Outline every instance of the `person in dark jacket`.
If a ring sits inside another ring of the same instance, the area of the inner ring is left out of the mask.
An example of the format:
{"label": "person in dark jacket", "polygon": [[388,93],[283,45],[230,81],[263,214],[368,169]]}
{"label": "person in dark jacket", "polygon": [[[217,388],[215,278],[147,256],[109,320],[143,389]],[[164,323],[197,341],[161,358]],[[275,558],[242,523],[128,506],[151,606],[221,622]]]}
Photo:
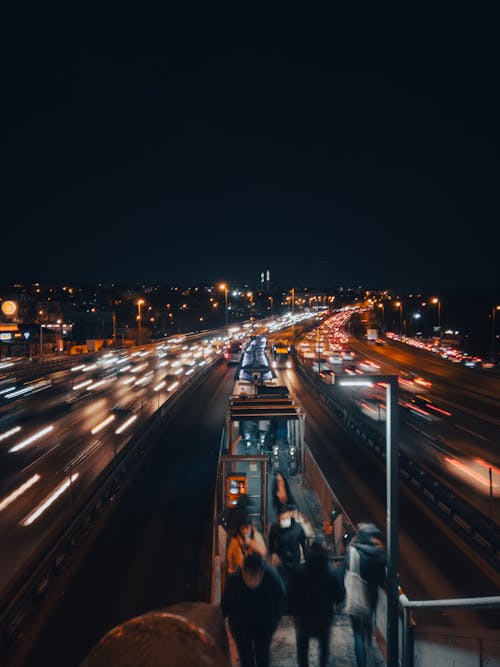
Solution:
{"label": "person in dark jacket", "polygon": [[291,577],[290,590],[290,610],[293,614],[295,623],[298,663],[299,667],[308,667],[309,663],[308,657],[309,641],[311,637],[318,638],[320,651],[320,667],[327,667],[329,657],[330,631],[333,619],[334,609],[334,603],[339,603],[343,601],[345,593],[339,569],[329,565],[327,551],[320,542],[314,541],[310,547],[307,561],[296,568]]}
{"label": "person in dark jacket", "polygon": [[354,637],[355,651],[357,667],[366,667],[367,655],[371,649],[373,638],[373,630],[378,599],[378,586],[385,587],[386,579],[386,552],[381,531],[372,523],[360,523],[357,525],[358,533],[347,549],[344,560],[344,572],[349,567],[350,555],[350,549],[355,549],[359,555],[359,573],[362,579],[367,582],[368,602],[368,609],[365,615],[351,615],[351,621]]}
{"label": "person in dark jacket", "polygon": [[242,570],[228,576],[221,603],[222,613],[228,617],[230,628],[238,649],[241,667],[269,667],[270,647],[273,635],[284,611],[286,598],[283,582],[274,568],[265,563],[259,554],[253,553],[244,558]]}
{"label": "person in dark jacket", "polygon": [[288,593],[290,574],[301,562],[301,548],[304,559],[307,558],[308,545],[305,533],[301,525],[293,518],[292,513],[296,508],[292,505],[279,506],[278,513],[278,521],[271,526],[268,538],[269,551],[271,558],[271,562],[278,570],[283,579]]}

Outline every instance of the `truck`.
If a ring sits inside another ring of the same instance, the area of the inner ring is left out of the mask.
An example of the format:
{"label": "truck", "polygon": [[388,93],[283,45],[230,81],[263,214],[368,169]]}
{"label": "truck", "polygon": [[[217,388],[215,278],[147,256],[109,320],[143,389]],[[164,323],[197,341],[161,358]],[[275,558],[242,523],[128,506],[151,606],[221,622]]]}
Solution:
{"label": "truck", "polygon": [[375,343],[378,338],[378,329],[376,328],[367,328],[367,341]]}

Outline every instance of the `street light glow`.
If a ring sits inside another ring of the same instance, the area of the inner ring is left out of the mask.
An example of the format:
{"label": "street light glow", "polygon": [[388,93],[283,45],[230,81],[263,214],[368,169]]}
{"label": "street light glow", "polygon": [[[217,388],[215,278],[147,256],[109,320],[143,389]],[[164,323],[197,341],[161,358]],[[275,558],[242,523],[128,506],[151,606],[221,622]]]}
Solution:
{"label": "street light glow", "polygon": [[339,383],[340,386],[362,386],[369,387],[373,386],[373,382],[364,380],[352,380],[348,379],[350,380],[340,380]]}

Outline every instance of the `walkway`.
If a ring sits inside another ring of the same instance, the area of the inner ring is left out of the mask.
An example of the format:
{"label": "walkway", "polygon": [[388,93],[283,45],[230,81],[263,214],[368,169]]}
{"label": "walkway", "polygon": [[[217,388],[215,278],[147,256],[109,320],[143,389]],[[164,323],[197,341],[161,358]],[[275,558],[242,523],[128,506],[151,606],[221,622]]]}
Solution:
{"label": "walkway", "polygon": [[[326,544],[329,540],[323,530],[323,522],[326,518],[316,496],[304,483],[301,475],[288,475],[286,464],[287,458],[287,452],[280,449],[280,470],[286,476],[298,508],[304,517],[311,523],[316,537]],[[356,667],[354,652],[354,641],[349,617],[341,613],[340,608],[335,617],[331,635],[331,655],[329,667]],[[284,616],[279,625],[272,642],[270,667],[296,667],[297,659],[293,621],[292,616]],[[385,667],[385,662],[376,642],[374,642],[372,660],[368,667]],[[319,663],[319,655],[317,641],[313,639],[310,643],[309,653],[310,659],[310,667],[317,667]],[[228,632],[233,667],[240,667],[237,651],[231,636]],[[247,449],[243,444],[238,446],[238,454],[244,453],[253,454],[257,453],[253,446]],[[271,502],[268,502],[268,514],[269,524],[276,520],[274,509]],[[268,497],[271,498],[271,489],[273,474],[270,470],[269,479]]]}

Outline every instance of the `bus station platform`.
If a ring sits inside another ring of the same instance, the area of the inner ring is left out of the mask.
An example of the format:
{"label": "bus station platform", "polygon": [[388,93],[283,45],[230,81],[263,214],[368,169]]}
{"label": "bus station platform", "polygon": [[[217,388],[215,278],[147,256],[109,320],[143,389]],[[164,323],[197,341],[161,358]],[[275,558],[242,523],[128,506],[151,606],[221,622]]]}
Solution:
{"label": "bus station platform", "polygon": [[[274,444],[280,445],[279,468],[276,461],[269,470],[267,496],[271,499],[274,471],[278,470],[287,480],[296,505],[306,524],[313,534],[309,539],[319,539],[332,555],[332,567],[339,559],[335,559],[331,547],[332,537],[324,532],[327,518],[316,495],[307,485],[302,474],[288,474],[288,453],[284,443],[278,441]],[[354,652],[354,639],[349,616],[342,613],[342,608],[340,604],[334,616],[331,634],[329,667],[357,667]],[[284,615],[272,640],[270,667],[297,667],[297,656],[293,616]],[[385,661],[378,644],[374,639],[371,661],[367,663],[369,667],[385,667]],[[311,638],[309,650],[310,667],[319,666],[319,650],[317,640]],[[250,455],[258,453],[258,446],[247,445],[243,439],[237,446],[236,455]],[[227,629],[232,667],[240,667],[237,650],[228,627]],[[263,536],[267,547],[269,527],[277,518],[272,502],[267,502],[268,528]],[[249,488],[250,496],[253,489]]]}

